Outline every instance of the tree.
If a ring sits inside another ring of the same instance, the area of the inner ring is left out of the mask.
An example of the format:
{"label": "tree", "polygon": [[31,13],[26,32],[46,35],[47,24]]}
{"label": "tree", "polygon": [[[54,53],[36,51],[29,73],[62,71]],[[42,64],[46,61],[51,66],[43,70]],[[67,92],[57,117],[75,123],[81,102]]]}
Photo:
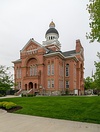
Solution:
{"label": "tree", "polygon": [[[100,89],[100,61],[99,62],[95,62],[96,71],[94,75],[94,79],[96,84],[97,89]],[[97,55],[100,60],[100,54],[100,53],[98,51]]]}
{"label": "tree", "polygon": [[7,90],[11,89],[11,88],[13,85],[13,81],[12,76],[9,71],[9,67],[7,67],[0,65],[0,92],[1,94],[5,94]]}
{"label": "tree", "polygon": [[84,86],[86,90],[89,89],[93,88],[93,79],[89,77],[88,76],[85,80],[85,82]]}
{"label": "tree", "polygon": [[90,39],[90,42],[94,42],[96,39],[98,43],[99,41],[100,43],[100,0],[89,0],[90,4],[89,2],[89,5],[87,5],[87,9],[90,15],[90,24],[89,22],[90,28],[91,30],[89,34],[86,34],[87,39]]}

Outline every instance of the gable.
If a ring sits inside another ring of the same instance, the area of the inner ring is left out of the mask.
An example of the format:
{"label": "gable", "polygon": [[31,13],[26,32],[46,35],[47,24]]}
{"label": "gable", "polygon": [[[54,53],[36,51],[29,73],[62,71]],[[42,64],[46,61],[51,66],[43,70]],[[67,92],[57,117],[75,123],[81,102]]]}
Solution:
{"label": "gable", "polygon": [[37,49],[39,46],[32,42],[30,42],[25,49],[25,51],[28,51]]}
{"label": "gable", "polygon": [[36,49],[41,48],[43,46],[37,42],[33,39],[30,39],[27,43],[22,49],[21,52],[25,52],[26,50],[26,52],[35,50]]}

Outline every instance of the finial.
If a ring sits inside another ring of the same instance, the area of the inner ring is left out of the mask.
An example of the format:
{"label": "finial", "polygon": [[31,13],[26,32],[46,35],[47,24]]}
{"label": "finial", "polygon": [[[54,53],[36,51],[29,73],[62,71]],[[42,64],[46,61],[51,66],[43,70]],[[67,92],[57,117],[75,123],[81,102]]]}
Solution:
{"label": "finial", "polygon": [[55,28],[55,23],[53,22],[53,18],[51,22],[49,25],[50,28]]}

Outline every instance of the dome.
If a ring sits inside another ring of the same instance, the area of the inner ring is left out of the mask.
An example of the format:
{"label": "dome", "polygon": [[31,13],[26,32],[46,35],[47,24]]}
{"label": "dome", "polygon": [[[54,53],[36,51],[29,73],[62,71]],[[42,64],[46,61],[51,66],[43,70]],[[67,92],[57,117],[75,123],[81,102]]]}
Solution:
{"label": "dome", "polygon": [[55,24],[52,20],[50,24],[49,23],[49,28],[46,33],[46,35],[50,33],[54,33],[58,35],[59,37],[59,34],[57,30],[55,28]]}
{"label": "dome", "polygon": [[50,33],[55,33],[59,35],[58,31],[54,28],[49,28],[46,33],[46,35]]}

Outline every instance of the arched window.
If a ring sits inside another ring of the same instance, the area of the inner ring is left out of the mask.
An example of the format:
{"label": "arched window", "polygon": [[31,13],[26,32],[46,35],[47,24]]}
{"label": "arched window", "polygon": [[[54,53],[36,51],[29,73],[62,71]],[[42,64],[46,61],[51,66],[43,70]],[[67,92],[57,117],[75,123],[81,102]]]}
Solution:
{"label": "arched window", "polygon": [[69,64],[66,64],[66,76],[69,76]]}
{"label": "arched window", "polygon": [[50,75],[51,71],[50,73],[50,64],[48,64],[47,71],[48,73],[46,74]]}
{"label": "arched window", "polygon": [[37,75],[37,66],[35,64],[34,66],[30,66],[30,76],[34,76]]}
{"label": "arched window", "polygon": [[54,75],[54,63],[52,63],[51,66],[51,75]]}
{"label": "arched window", "polygon": [[37,66],[35,64],[34,69],[34,75],[37,75]]}
{"label": "arched window", "polygon": [[54,35],[53,38],[54,39],[55,39]]}
{"label": "arched window", "polygon": [[33,74],[33,70],[31,65],[30,67],[30,76],[34,75]]}

